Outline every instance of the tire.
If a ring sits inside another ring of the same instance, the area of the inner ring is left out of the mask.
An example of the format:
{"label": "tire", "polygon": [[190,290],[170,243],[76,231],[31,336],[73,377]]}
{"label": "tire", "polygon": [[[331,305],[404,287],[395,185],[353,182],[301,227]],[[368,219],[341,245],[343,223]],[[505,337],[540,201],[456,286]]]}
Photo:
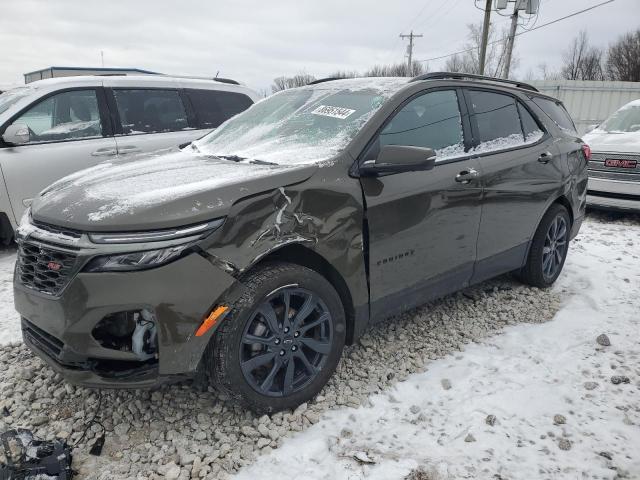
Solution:
{"label": "tire", "polygon": [[212,384],[257,413],[269,413],[296,407],[317,395],[333,373],[340,359],[345,342],[346,324],[344,309],[338,293],[326,279],[311,269],[294,264],[275,262],[266,264],[247,274],[241,281],[248,289],[233,305],[205,351],[204,367]]}
{"label": "tire", "polygon": [[559,204],[553,204],[543,217],[533,238],[526,264],[520,271],[518,276],[522,282],[540,288],[551,287],[562,271],[569,247],[569,239],[571,227],[571,220],[567,209]]}
{"label": "tire", "polygon": [[13,243],[14,237],[14,232],[11,224],[5,213],[0,213],[0,245],[5,247],[9,246]]}

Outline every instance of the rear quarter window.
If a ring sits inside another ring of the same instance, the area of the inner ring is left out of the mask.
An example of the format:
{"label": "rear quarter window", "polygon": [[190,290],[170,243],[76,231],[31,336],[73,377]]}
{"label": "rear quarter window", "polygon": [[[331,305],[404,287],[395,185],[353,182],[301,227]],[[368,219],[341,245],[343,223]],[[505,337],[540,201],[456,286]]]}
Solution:
{"label": "rear quarter window", "polygon": [[230,118],[245,110],[251,106],[253,102],[249,97],[243,94],[235,92],[210,90],[188,90],[187,94],[196,113],[197,124],[197,128],[204,129],[212,129],[217,127]]}
{"label": "rear quarter window", "polygon": [[561,102],[539,97],[533,97],[531,100],[561,129],[572,133],[577,133],[575,125],[569,114]]}

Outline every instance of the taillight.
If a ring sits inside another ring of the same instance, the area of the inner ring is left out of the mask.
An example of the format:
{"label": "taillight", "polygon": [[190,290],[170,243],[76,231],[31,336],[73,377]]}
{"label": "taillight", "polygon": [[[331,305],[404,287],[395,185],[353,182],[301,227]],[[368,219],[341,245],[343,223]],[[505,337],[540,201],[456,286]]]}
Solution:
{"label": "taillight", "polygon": [[591,160],[591,150],[589,146],[590,145],[584,144],[582,146],[582,150],[586,160],[589,161]]}

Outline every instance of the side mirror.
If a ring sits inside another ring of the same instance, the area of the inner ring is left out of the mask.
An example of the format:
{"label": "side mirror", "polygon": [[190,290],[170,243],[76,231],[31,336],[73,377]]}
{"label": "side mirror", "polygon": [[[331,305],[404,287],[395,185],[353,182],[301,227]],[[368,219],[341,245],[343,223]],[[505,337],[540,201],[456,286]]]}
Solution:
{"label": "side mirror", "polygon": [[434,168],[436,159],[436,154],[433,149],[420,147],[396,145],[385,145],[381,150],[376,160],[370,160],[365,162],[360,168],[360,173],[367,176],[371,175],[374,176],[385,173],[397,173],[417,171],[426,171]]}
{"label": "side mirror", "polygon": [[29,127],[26,124],[17,123],[10,125],[6,128],[2,138],[4,142],[10,145],[22,145],[30,142],[31,139]]}

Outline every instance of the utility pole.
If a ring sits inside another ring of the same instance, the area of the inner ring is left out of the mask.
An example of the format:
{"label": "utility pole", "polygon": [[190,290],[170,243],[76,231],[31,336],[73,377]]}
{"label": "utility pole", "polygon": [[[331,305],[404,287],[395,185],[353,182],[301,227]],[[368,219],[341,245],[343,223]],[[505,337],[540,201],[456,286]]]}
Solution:
{"label": "utility pole", "polygon": [[490,25],[490,20],[492,0],[486,0],[484,20],[483,26],[482,39],[479,62],[479,74],[484,75],[486,56],[487,45]]}
{"label": "utility pole", "polygon": [[410,77],[412,70],[412,55],[414,43],[413,42],[414,38],[420,38],[424,36],[421,33],[420,35],[414,34],[412,30],[409,34],[400,34],[400,38],[409,38],[409,44],[407,48],[408,60],[408,73]]}
{"label": "utility pole", "polygon": [[512,55],[515,39],[516,30],[518,21],[519,4],[516,2],[514,7],[514,11],[511,17],[511,24],[506,49],[506,57],[504,69],[503,78],[508,79],[509,77],[511,61],[512,61]]}

